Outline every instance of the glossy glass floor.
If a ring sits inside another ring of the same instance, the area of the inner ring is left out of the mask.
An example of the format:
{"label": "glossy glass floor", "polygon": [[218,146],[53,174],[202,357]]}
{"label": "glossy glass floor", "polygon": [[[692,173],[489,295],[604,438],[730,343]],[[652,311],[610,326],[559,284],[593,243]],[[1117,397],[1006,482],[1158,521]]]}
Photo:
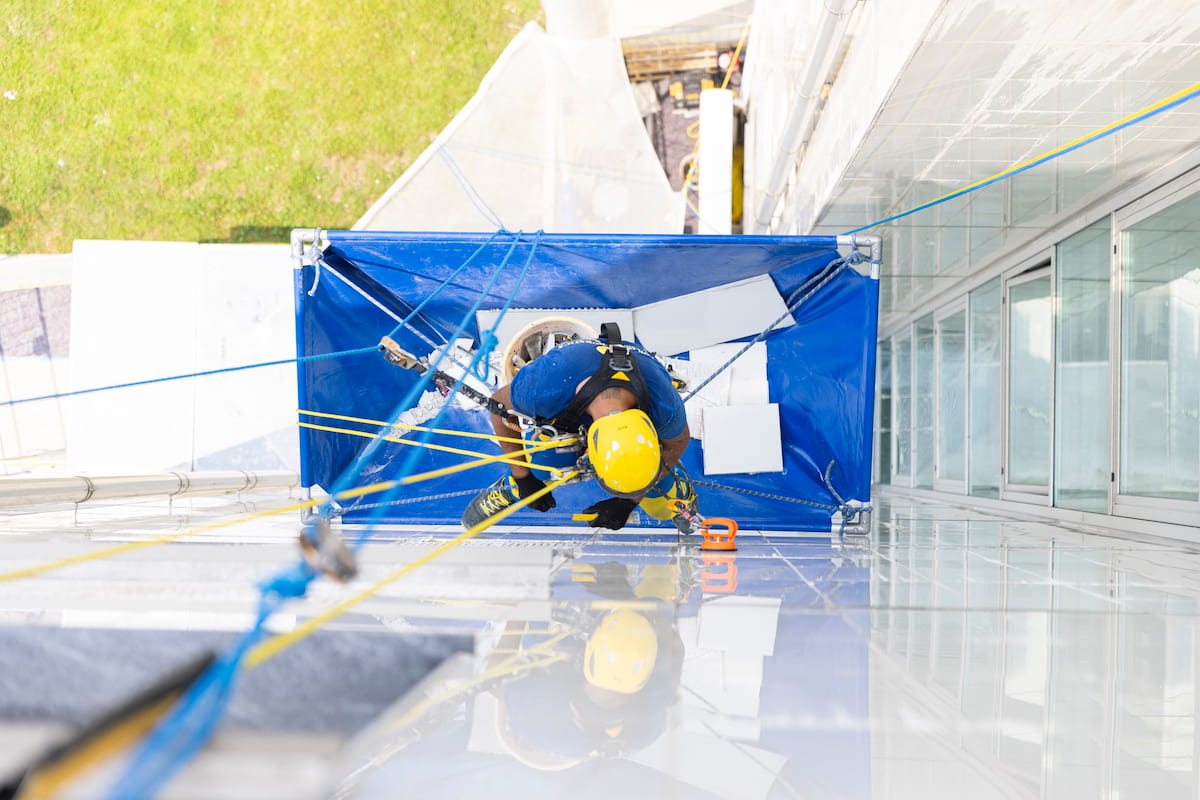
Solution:
{"label": "glossy glass floor", "polygon": [[[737,552],[710,552],[661,532],[512,528],[458,545],[414,572],[382,586],[305,641],[244,678],[212,745],[160,794],[164,797],[390,798],[395,796],[517,798],[1161,798],[1196,797],[1197,598],[1200,594],[1200,554],[1195,549],[892,497],[877,501],[872,535],[851,540],[786,533],[741,532]],[[295,518],[261,519],[27,577],[2,579],[20,568],[253,514],[283,498],[111,506],[6,515],[0,525],[0,768],[10,771],[199,647],[221,647],[249,623],[259,581],[295,558]],[[445,544],[458,530],[382,530],[362,552],[362,575],[348,587],[323,580],[271,622],[273,632],[285,632]],[[100,768],[61,796],[96,796],[112,773]]]}

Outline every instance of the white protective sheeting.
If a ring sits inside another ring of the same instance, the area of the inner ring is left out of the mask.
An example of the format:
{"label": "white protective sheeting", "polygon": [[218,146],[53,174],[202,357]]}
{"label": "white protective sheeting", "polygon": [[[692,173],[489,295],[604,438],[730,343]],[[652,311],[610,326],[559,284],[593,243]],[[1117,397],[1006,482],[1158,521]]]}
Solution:
{"label": "white protective sheeting", "polygon": [[663,355],[672,355],[758,334],[777,320],[776,329],[795,323],[769,275],[762,275],[640,306],[633,310],[634,323],[640,341],[650,350]]}
{"label": "white protective sheeting", "polygon": [[712,406],[703,408],[704,448],[704,471],[706,475],[743,473],[782,472],[783,468],[779,404],[764,405]]}
{"label": "white protective sheeting", "polygon": [[682,195],[672,191],[645,129],[627,78],[619,40],[611,37],[566,40],[551,36],[531,22],[515,37],[485,77],[477,94],[380,200],[353,226],[357,230],[414,230],[473,231],[497,229],[575,233],[675,234],[683,231]]}
{"label": "white protective sheeting", "polygon": [[[71,390],[75,391],[295,358],[292,269],[287,246],[105,241],[75,242],[71,316]],[[273,366],[76,395],[69,400],[68,460],[75,468],[90,472],[137,472],[149,470],[298,469],[298,441],[295,431],[295,365],[285,363]]]}

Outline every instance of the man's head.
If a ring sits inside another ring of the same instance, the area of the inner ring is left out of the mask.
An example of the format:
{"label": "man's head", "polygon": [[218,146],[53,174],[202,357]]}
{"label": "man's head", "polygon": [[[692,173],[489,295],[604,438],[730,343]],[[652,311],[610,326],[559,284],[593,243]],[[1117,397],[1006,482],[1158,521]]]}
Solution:
{"label": "man's head", "polygon": [[588,408],[594,420],[587,433],[588,454],[599,484],[610,494],[626,497],[640,497],[649,489],[659,475],[662,462],[661,450],[656,430],[645,413],[633,407],[635,403],[633,394],[621,388],[609,388],[600,393]]}

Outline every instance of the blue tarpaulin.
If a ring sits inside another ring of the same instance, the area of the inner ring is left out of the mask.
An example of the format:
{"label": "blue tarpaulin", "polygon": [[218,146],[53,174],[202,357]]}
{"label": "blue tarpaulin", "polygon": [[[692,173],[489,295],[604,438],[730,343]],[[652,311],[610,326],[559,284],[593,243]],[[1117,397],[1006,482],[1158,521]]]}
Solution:
{"label": "blue tarpaulin", "polygon": [[[681,462],[694,480],[721,485],[699,488],[701,514],[733,518],[744,528],[829,531],[831,510],[839,501],[825,484],[824,473],[841,499],[869,500],[878,281],[846,268],[796,311],[794,325],[772,331],[766,339],[770,402],[780,404],[784,472],[705,476],[701,441],[693,441]],[[526,277],[518,288],[518,279],[534,239],[524,235],[479,308],[500,309],[512,297],[512,308],[631,308],[769,273],[784,299],[838,256],[836,237],[545,235],[536,247]],[[296,272],[297,341],[300,357],[339,352],[374,345],[492,237],[487,234],[330,231],[320,268],[307,263]],[[388,364],[378,352],[298,363],[299,409],[367,420],[390,420],[419,375]],[[394,338],[403,349],[423,357],[454,333],[499,267],[517,235],[503,231]],[[387,508],[376,520],[393,523],[456,524],[469,497],[419,500],[487,486],[507,468],[491,465],[404,487],[396,498],[405,502]],[[368,439],[349,434],[300,428],[303,485],[332,487],[368,444]],[[570,516],[607,495],[592,482],[556,489],[557,507],[548,512],[521,511],[505,522],[522,525],[575,525]],[[388,442],[367,459],[351,486],[393,478],[411,447]],[[440,428],[492,433],[486,411],[451,407]],[[421,472],[467,461],[465,456],[424,449],[414,469]],[[497,452],[488,442],[438,435],[433,441],[470,450]],[[364,521],[370,497],[345,509],[344,522]],[[375,432],[374,426],[301,416],[302,421]],[[481,335],[472,317],[464,333],[478,344]],[[641,524],[670,526],[643,515]]]}

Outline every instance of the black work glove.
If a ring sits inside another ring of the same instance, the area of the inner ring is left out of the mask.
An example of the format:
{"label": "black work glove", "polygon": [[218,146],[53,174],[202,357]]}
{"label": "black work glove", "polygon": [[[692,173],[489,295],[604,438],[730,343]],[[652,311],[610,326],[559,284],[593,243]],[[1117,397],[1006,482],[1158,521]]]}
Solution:
{"label": "black work glove", "polygon": [[637,506],[639,501],[616,497],[612,497],[598,502],[585,509],[583,513],[595,513],[596,517],[588,523],[590,527],[603,527],[614,530],[622,528],[626,523],[630,514]]}
{"label": "black work glove", "polygon": [[[523,499],[545,488],[546,484],[532,474],[519,478],[514,477],[519,497]],[[531,503],[526,507],[541,512],[545,512],[556,506],[556,501],[551,493],[547,493]]]}

